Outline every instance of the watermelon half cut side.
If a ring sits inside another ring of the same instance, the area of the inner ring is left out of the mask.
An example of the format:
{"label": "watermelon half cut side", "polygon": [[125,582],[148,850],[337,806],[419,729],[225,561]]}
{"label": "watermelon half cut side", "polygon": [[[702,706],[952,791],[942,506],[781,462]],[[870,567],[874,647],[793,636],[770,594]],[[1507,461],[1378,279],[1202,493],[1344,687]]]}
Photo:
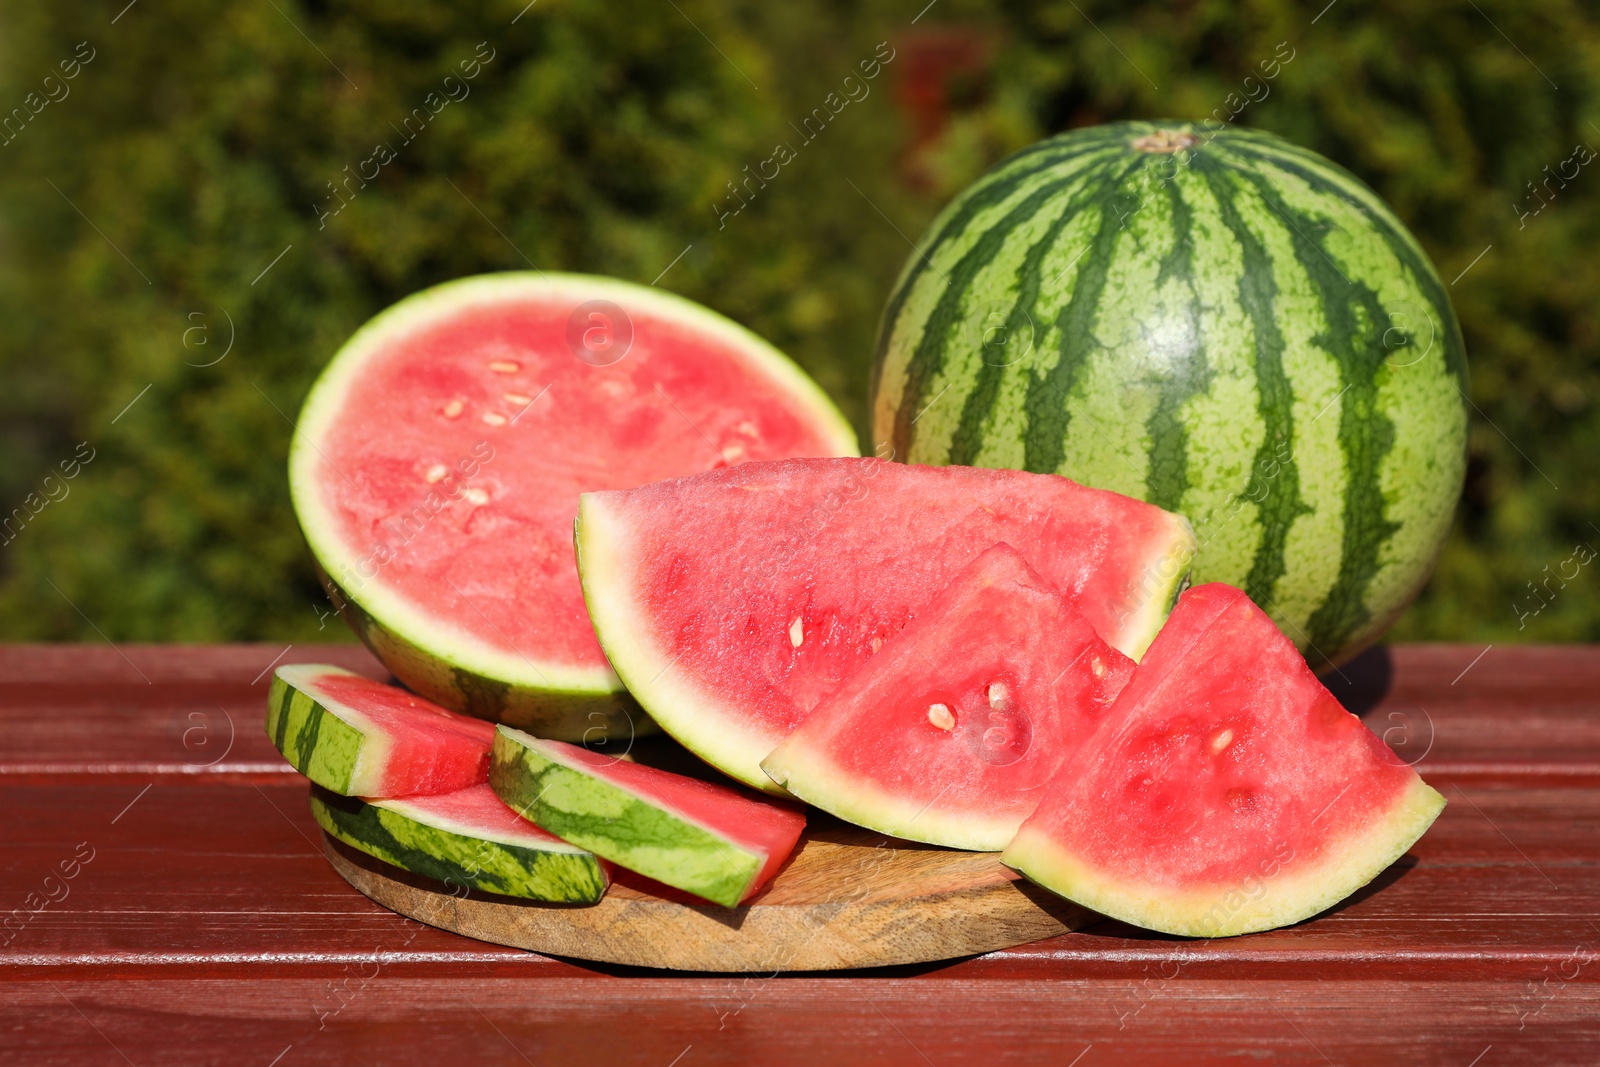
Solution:
{"label": "watermelon half cut side", "polygon": [[1042,790],[1068,754],[1096,729],[1135,669],[1132,661],[1106,644],[1084,618],[1009,545],[1000,544],[983,553],[901,631],[827,699],[761,764],[765,771],[796,796],[846,820],[900,838],[980,851],[1001,851],[1038,804]]}
{"label": "watermelon half cut side", "polygon": [[609,863],[544,831],[516,815],[485,783],[437,796],[375,800],[347,797],[313,786],[310,800],[313,816],[327,834],[393,866],[442,882],[455,890],[478,889],[508,896],[555,903],[592,904],[601,899],[610,883]]}
{"label": "watermelon half cut side", "polygon": [[762,458],[857,454],[853,432],[818,387],[779,351],[732,322],[683,298],[621,281],[578,275],[510,273],[453,281],[405,299],[364,325],[333,358],[306,398],[291,448],[289,475],[296,514],[334,604],[365,643],[407,687],[453,710],[523,725],[544,735],[592,740],[638,730],[637,711],[603,656],[584,609],[571,542],[579,496]]}
{"label": "watermelon half cut side", "polygon": [[1227,936],[1284,926],[1320,913],[1367,883],[1409,849],[1441,812],[1445,801],[1322,686],[1290,641],[1242,591],[1215,582],[1187,591],[1097,734],[1071,757],[1002,858],[1032,880],[1098,912],[1153,930],[1197,937]]}
{"label": "watermelon half cut side", "polygon": [[597,753],[564,742],[542,740],[501,725],[494,740],[489,784],[515,812],[567,841],[657,881],[724,906],[733,907],[760,891],[792,852],[805,825],[804,813],[791,805]]}
{"label": "watermelon half cut side", "polygon": [[1185,581],[1195,539],[1185,518],[1118,494],[1084,487],[1060,476],[962,467],[929,468],[868,458],[753,463],[628,490],[586,494],[580,503],[576,545],[586,601],[605,654],[643,706],[667,732],[703,759],[749,785],[782,794],[759,766],[820,701],[865,663],[983,551],[1005,541],[1082,613],[1108,644],[1136,660],[1151,641]]}
{"label": "watermelon half cut side", "polygon": [[268,697],[267,734],[287,761],[317,785],[343,795],[386,798],[445,793],[486,782],[493,724],[452,712],[399,688],[329,665],[297,664],[278,667]]}

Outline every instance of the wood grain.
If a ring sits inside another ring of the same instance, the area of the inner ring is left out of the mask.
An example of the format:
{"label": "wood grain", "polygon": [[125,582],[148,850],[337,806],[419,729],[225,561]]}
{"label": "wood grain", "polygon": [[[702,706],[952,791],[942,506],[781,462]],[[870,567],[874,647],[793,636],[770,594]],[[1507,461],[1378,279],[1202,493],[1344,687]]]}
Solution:
{"label": "wood grain", "polygon": [[485,894],[455,895],[429,880],[411,876],[324,836],[324,849],[335,870],[364,895],[403,916],[482,941],[584,960],[690,971],[783,973],[921,963],[985,953],[1051,937],[1092,921],[1089,913],[1022,880],[994,855],[913,845],[854,827],[835,825],[808,829],[792,858],[759,895],[735,909],[712,905],[624,871],[598,904],[582,907],[541,904]]}
{"label": "wood grain", "polygon": [[1336,691],[1449,799],[1449,808],[1407,858],[1341,907],[1296,927],[1224,941],[1176,941],[1104,920],[1045,940],[955,961],[809,976],[697,975],[574,961],[470,940],[398,916],[351,890],[327,862],[299,780],[259,734],[269,663],[328,660],[382,675],[359,647],[0,647],[0,917],[15,914],[81,842],[97,850],[67,889],[0,941],[0,1062],[178,1064],[486,1063],[805,1064],[1127,1063],[1442,1064],[1600,1063],[1600,649],[1407,646],[1348,665]]}

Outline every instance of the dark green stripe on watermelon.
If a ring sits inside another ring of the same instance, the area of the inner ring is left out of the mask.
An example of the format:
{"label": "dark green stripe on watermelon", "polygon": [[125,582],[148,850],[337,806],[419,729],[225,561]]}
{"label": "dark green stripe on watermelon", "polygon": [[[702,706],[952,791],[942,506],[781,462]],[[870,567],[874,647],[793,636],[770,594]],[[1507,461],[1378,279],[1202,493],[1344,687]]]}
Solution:
{"label": "dark green stripe on watermelon", "polygon": [[[1378,483],[1381,460],[1393,444],[1393,425],[1378,408],[1376,377],[1388,354],[1381,341],[1389,322],[1374,291],[1348,277],[1334,264],[1328,239],[1334,229],[1331,223],[1292,208],[1264,182],[1250,181],[1259,196],[1294,229],[1299,239],[1294,246],[1299,265],[1320,294],[1320,306],[1330,322],[1321,343],[1338,357],[1341,377],[1340,440],[1346,459],[1348,478],[1339,577],[1321,607],[1312,615],[1304,641],[1314,649],[1324,646],[1335,647],[1370,617],[1362,597],[1377,568],[1377,555],[1384,542],[1400,527],[1381,518],[1385,504]],[[1282,537],[1288,533],[1284,516],[1274,515],[1245,588],[1257,602],[1271,605],[1274,583],[1282,571]],[[1272,385],[1285,388],[1280,374],[1267,376]],[[1263,407],[1267,406],[1270,385],[1263,381]],[[1214,172],[1215,163],[1203,159],[1205,171]]]}
{"label": "dark green stripe on watermelon", "polygon": [[310,804],[315,820],[330,835],[386,863],[445,884],[453,890],[476,889],[519,898],[558,903],[591,904],[601,899],[609,884],[609,876],[594,855],[580,852],[548,851],[494,842],[429,826],[388,809],[351,797],[345,797],[313,786]]}
{"label": "dark green stripe on watermelon", "polygon": [[[1315,661],[1345,658],[1374,639],[1421,587],[1444,538],[1465,469],[1465,351],[1446,289],[1420,248],[1374,193],[1331,162],[1263,132],[1173,124],[1129,123],[1060,135],[999,166],[956,198],[909,261],[885,312],[874,375],[874,434],[906,462],[1011,465],[1123,491],[1190,516],[1201,539],[1194,581],[1222,580],[1245,586]],[[1034,326],[1034,359],[999,367],[982,344],[967,343],[973,322],[1000,316],[1012,338]],[[1157,132],[1198,136],[1199,144],[1176,156],[1135,141]],[[1055,160],[1077,158],[1058,181],[1046,175]]]}
{"label": "dark green stripe on watermelon", "polygon": [[[890,440],[899,456],[909,455],[914,425],[921,413],[921,403],[928,383],[941,371],[948,339],[946,328],[958,319],[967,296],[965,286],[988,264],[1017,224],[1025,221],[1062,189],[1069,189],[1077,174],[1070,174],[1053,183],[1046,183],[1022,205],[1009,211],[1003,222],[982,237],[946,275],[939,301],[925,323],[916,354],[907,369],[907,385]],[[1097,145],[1073,152],[1047,154],[1044,159],[1015,173],[1011,182],[985,188],[958,205],[933,244],[957,237],[980,211],[997,206],[1014,194],[1019,184],[1043,173],[1077,161],[1090,159],[1105,149]],[[918,255],[911,262],[897,292],[886,309],[883,330],[891,330],[905,300],[925,270],[933,265],[928,257]]]}
{"label": "dark green stripe on watermelon", "polygon": [[350,792],[350,778],[362,740],[361,734],[346,723],[329,713],[309,695],[301,692],[274,675],[268,698],[267,732],[282,755],[295,769],[320,786],[341,793]]}
{"label": "dark green stripe on watermelon", "polygon": [[1225,225],[1239,244],[1246,268],[1239,281],[1239,300],[1255,331],[1255,370],[1259,385],[1257,410],[1267,431],[1254,456],[1244,497],[1260,503],[1262,536],[1243,586],[1259,604],[1270,604],[1284,569],[1284,546],[1292,522],[1308,510],[1300,496],[1299,473],[1290,443],[1294,438],[1291,408],[1293,398],[1283,363],[1286,342],[1276,320],[1275,303],[1278,296],[1270,255],[1244,221],[1234,199],[1241,194],[1237,181],[1203,155],[1193,163],[1216,199]]}

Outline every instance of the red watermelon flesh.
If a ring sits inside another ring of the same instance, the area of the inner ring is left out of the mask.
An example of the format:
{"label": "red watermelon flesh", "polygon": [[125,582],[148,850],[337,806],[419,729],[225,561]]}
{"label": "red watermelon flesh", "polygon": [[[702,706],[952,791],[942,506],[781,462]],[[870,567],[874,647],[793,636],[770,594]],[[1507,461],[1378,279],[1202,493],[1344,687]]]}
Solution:
{"label": "red watermelon flesh", "polygon": [[1293,645],[1241,590],[1211,583],[1186,592],[1097,735],[1070,757],[1004,855],[1004,861],[1040,884],[1104,914],[1153,930],[1193,936],[1225,936],[1291,924],[1328,908],[1368,882],[1413,845],[1442,809],[1444,801],[1322,686]]}
{"label": "red watermelon flesh", "polygon": [[1132,661],[1105,643],[1085,619],[1008,544],[989,548],[828,698],[761,765],[776,781],[804,800],[849,821],[901,838],[982,851],[1002,850],[1040,801],[1041,791],[1068,754],[1093,732],[1135,669]]}
{"label": "red watermelon flesh", "polygon": [[1159,626],[1186,576],[1195,541],[1186,519],[1119,494],[1083,487],[1061,476],[961,467],[924,467],[870,459],[798,460],[749,464],[630,490],[585,494],[580,505],[577,538],[580,569],[591,619],[612,664],[647,711],[676,739],[721,770],[755,787],[780,791],[758,765],[816,705],[872,656],[983,551],[1004,540],[1068,598],[1110,645],[1137,659]]}
{"label": "red watermelon flesh", "polygon": [[571,542],[578,496],[767,457],[855,454],[853,433],[816,386],[771,346],[712,312],[660,291],[607,279],[551,274],[506,274],[449,283],[411,298],[372,320],[336,356],[306,402],[290,461],[295,507],[312,548],[357,630],[403,683],[446,706],[576,739],[604,736],[620,685],[601,652],[584,608]]}

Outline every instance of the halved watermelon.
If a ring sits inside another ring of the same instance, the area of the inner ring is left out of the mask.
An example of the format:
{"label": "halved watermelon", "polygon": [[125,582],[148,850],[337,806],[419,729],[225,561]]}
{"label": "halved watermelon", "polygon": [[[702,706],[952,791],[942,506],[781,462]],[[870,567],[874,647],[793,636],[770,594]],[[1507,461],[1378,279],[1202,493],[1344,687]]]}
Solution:
{"label": "halved watermelon", "polygon": [[514,811],[567,841],[657,881],[731,908],[754,894],[771,878],[794,848],[805,823],[804,813],[792,806],[725,787],[597,753],[557,741],[542,740],[501,725],[494,740],[489,784]]}
{"label": "halved watermelon", "polygon": [[1243,591],[1212,583],[1187,591],[1098,733],[1069,759],[1002,858],[1034,881],[1096,911],[1152,930],[1201,937],[1227,936],[1292,924],[1328,908],[1371,880],[1409,848],[1441,812],[1445,801],[1324,688],[1291,643]]}
{"label": "halved watermelon", "polygon": [[601,899],[610,883],[609,863],[558,838],[523,819],[504,804],[486,783],[442,795],[401,799],[363,800],[312,787],[311,808],[314,818],[328,834],[391,865],[440,881],[454,889],[479,889],[504,895],[548,902],[593,903]]}
{"label": "halved watermelon", "polygon": [[385,798],[450,792],[486,781],[493,724],[452,712],[403,690],[330,665],[297,664],[278,667],[268,696],[267,733],[286,760],[315,783],[338,794]]}
{"label": "halved watermelon", "polygon": [[1095,729],[1135,669],[1132,661],[1105,643],[1089,623],[1010,546],[1002,543],[983,553],[829,697],[761,765],[794,795],[851,822],[901,838],[981,851],[1002,850],[1038,803],[1042,790],[1066,756]]}
{"label": "halved watermelon", "polygon": [[327,366],[305,401],[290,454],[290,483],[296,513],[335,605],[370,648],[405,685],[449,708],[532,728],[547,736],[594,739],[635,729],[633,706],[602,655],[585,612],[574,563],[571,529],[580,492],[626,487],[753,459],[857,454],[853,432],[820,390],[782,354],[743,328],[688,300],[626,282],[578,275],[514,273],[463,279],[414,295],[377,316],[353,336]]}
{"label": "halved watermelon", "polygon": [[824,697],[864,663],[981,552],[1006,541],[1081,612],[1108,643],[1136,660],[1158,629],[1186,577],[1195,542],[1187,520],[1148,504],[1055,476],[1005,470],[915,466],[874,459],[799,459],[745,465],[628,490],[585,494],[580,505],[576,540],[584,592],[594,626],[610,661],[646,710],[681,743],[728,774],[760,789],[782,792],[758,765]]}

